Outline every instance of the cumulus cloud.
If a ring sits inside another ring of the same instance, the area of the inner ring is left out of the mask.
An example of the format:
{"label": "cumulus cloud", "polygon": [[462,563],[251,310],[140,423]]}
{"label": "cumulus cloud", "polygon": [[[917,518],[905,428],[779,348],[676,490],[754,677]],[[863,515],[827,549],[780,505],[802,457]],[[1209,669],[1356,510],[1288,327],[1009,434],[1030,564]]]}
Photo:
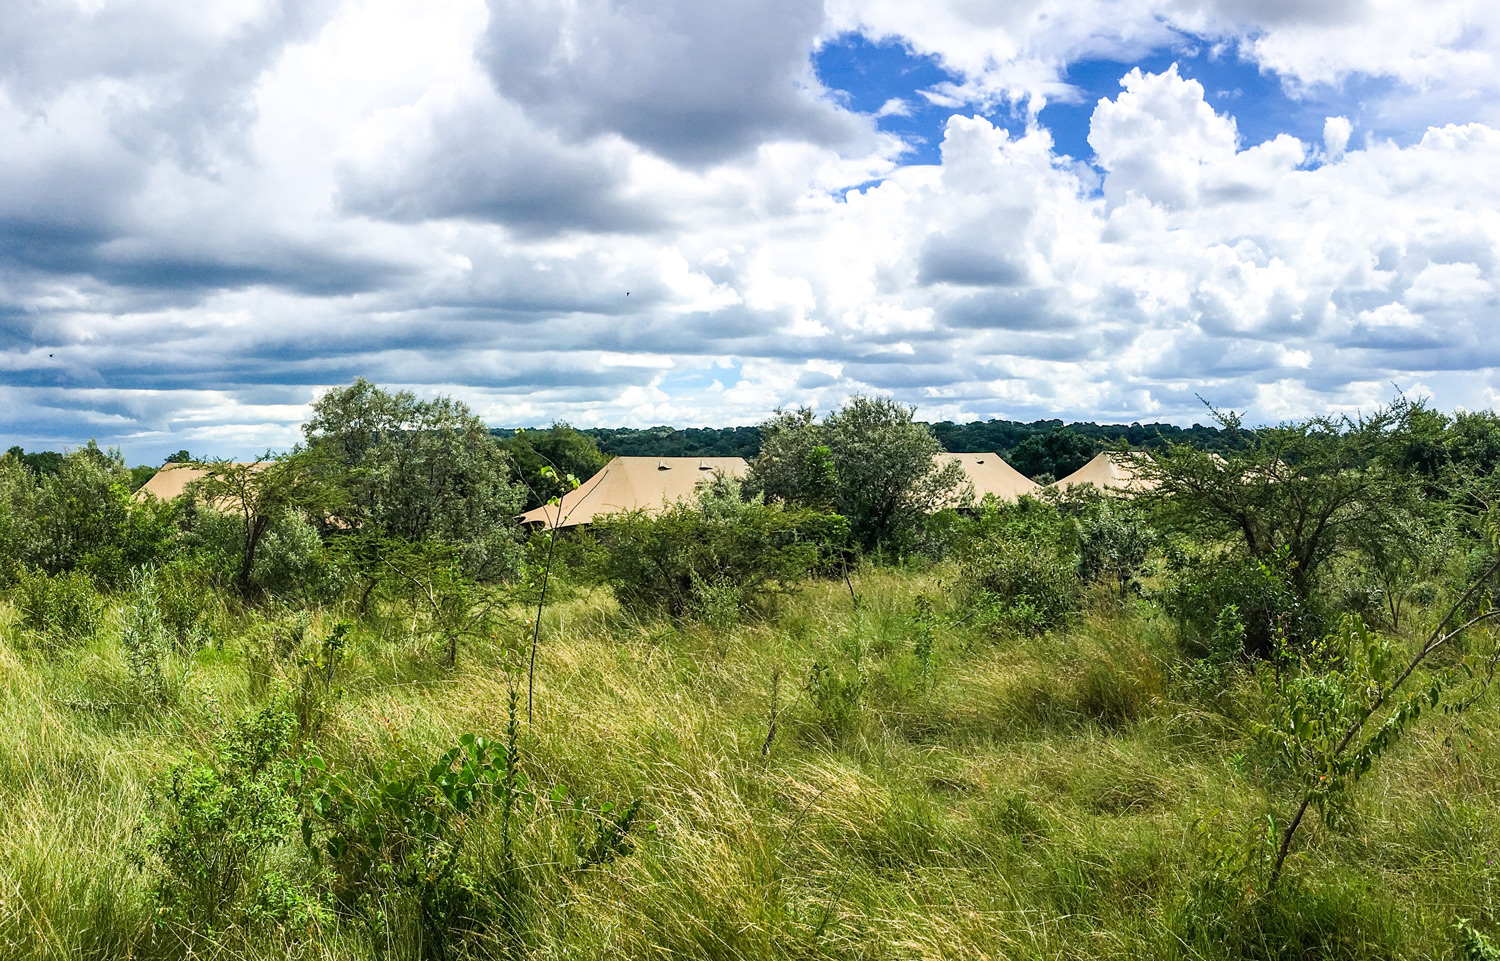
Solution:
{"label": "cumulus cloud", "polygon": [[[1443,96],[1489,83],[1493,16],[1474,3],[1440,2],[1430,24],[1413,24],[1424,8],[1372,0],[1317,5],[1216,0],[1061,0],[914,6],[889,0],[767,0],[726,10],[686,2],[329,0],[326,6],[239,0],[219,5],[24,6],[0,28],[0,434],[35,447],[101,437],[142,461],[179,448],[240,455],[291,441],[316,392],[359,375],[400,387],[457,393],[494,423],[751,423],[779,404],[835,405],[855,390],[890,393],[932,417],[1202,418],[1197,394],[1265,419],[1379,402],[1391,385],[1433,384],[1442,405],[1486,406],[1496,394],[1500,303],[1500,134],[1478,95],[1466,123],[1423,123],[1410,137],[1372,137],[1365,115],[1334,106],[1316,144],[1285,133],[1247,143],[1240,123],[1178,69],[1122,71],[1121,86],[1086,110],[1092,167],[1062,156],[1036,112],[1042,101],[1079,97],[1061,78],[1080,57],[1134,57],[1222,41],[1297,91],[1358,75],[1386,77],[1392,99],[1421,118],[1419,83]],[[906,145],[878,123],[917,115],[906,91],[861,116],[821,86],[810,63],[818,42],[850,29],[936,55],[958,79],[929,96],[950,104],[937,164],[906,164]]]}
{"label": "cumulus cloud", "polygon": [[491,22],[480,50],[500,93],[523,105],[537,120],[584,139],[612,132],[662,156],[692,165],[721,160],[749,151],[768,140],[794,139],[841,145],[872,134],[870,125],[840,109],[822,90],[809,64],[809,48],[824,23],[820,0],[767,0],[754,4],[706,4],[690,0],[649,0],[624,4],[615,0],[491,0]]}

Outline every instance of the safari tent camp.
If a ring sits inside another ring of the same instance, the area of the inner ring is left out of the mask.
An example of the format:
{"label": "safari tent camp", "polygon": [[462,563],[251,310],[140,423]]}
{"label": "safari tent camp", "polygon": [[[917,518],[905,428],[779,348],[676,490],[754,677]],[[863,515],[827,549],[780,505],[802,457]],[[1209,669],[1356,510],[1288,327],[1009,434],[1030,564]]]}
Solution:
{"label": "safari tent camp", "polygon": [[992,495],[1000,501],[1016,501],[1021,495],[1036,492],[1040,486],[1023,475],[995,453],[936,453],[932,459],[940,464],[954,459],[960,464],[966,477],[974,487],[975,502],[982,501],[986,495]]}
{"label": "safari tent camp", "polygon": [[555,528],[567,528],[589,523],[601,516],[641,509],[652,513],[659,512],[664,505],[693,496],[697,484],[719,471],[733,477],[743,477],[749,468],[747,462],[741,457],[664,457],[622,456],[613,459],[602,469],[554,505],[545,505],[520,516],[521,522]]}
{"label": "safari tent camp", "polygon": [[1092,484],[1100,489],[1120,492],[1137,493],[1152,489],[1156,484],[1140,475],[1137,464],[1143,454],[1111,451],[1100,453],[1075,472],[1055,482],[1053,486],[1060,490],[1083,484]]}

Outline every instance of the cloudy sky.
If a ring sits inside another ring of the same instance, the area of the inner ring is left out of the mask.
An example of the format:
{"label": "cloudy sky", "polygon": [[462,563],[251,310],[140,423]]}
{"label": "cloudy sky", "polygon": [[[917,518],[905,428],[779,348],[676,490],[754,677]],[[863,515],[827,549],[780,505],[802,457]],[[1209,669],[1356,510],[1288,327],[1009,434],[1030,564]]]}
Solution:
{"label": "cloudy sky", "polygon": [[1200,396],[1260,421],[1372,406],[1402,389],[1449,409],[1500,404],[1500,4],[1479,0],[442,0],[11,0],[0,23],[0,444],[50,448],[97,438],[146,463],[184,446],[197,454],[242,455],[291,443],[316,393],[354,378],[461,397],[493,425],[720,425],[755,422],[777,405],[833,406],[857,390],[917,403],[924,419],[1204,420]]}

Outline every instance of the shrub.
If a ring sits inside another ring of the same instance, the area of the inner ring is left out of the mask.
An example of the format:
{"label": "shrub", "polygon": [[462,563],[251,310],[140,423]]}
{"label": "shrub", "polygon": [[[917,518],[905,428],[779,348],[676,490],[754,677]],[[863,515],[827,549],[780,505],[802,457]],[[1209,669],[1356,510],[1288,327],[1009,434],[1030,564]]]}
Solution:
{"label": "shrub", "polygon": [[816,726],[826,735],[836,737],[846,734],[852,729],[859,716],[867,682],[862,666],[858,663],[841,667],[819,660],[812,665],[806,684],[806,690],[814,712]]}
{"label": "shrub", "polygon": [[306,520],[298,510],[292,509],[284,512],[273,522],[257,549],[251,575],[252,583],[260,590],[276,596],[295,597],[308,601],[326,600],[336,596],[342,585],[337,569],[326,556],[321,538],[316,528]]}
{"label": "shrub", "polygon": [[601,571],[623,608],[633,613],[664,613],[674,618],[710,618],[722,624],[774,595],[788,591],[842,541],[845,528],[840,517],[808,510],[791,510],[756,499],[743,501],[737,482],[720,477],[715,486],[702,491],[697,503],[679,503],[654,518],[640,511],[615,516],[594,525],[602,548]]}
{"label": "shrub", "polygon": [[94,588],[92,579],[80,570],[49,576],[44,572],[21,568],[12,592],[21,614],[21,624],[32,644],[53,653],[85,643],[97,634],[103,620],[104,602]]}
{"label": "shrub", "polygon": [[1125,504],[1106,500],[1101,502],[1096,510],[1081,522],[1078,535],[1079,571],[1085,582],[1112,580],[1117,583],[1122,599],[1136,586],[1136,579],[1156,541],[1155,532],[1148,527],[1139,511]]}
{"label": "shrub", "polygon": [[135,860],[154,875],[153,893],[164,915],[208,931],[236,918],[236,905],[256,888],[267,854],[290,838],[297,822],[293,782],[297,768],[293,757],[295,718],[274,705],[244,719],[220,736],[211,757],[187,761],[173,768],[157,792],[142,827],[144,842],[134,853]]}
{"label": "shrub", "polygon": [[1221,612],[1229,605],[1235,606],[1244,629],[1244,651],[1256,657],[1270,657],[1276,636],[1282,636],[1295,646],[1315,641],[1322,633],[1323,618],[1319,610],[1300,600],[1277,570],[1231,553],[1173,544],[1165,552],[1162,586],[1154,596],[1169,616],[1176,621],[1190,657],[1207,657]]}
{"label": "shrub", "polygon": [[1228,603],[1221,609],[1211,632],[1198,646],[1201,656],[1187,661],[1180,670],[1180,675],[1191,691],[1210,696],[1220,694],[1227,685],[1234,665],[1244,657],[1246,630],[1237,605]]}
{"label": "shrub", "polygon": [[965,605],[976,610],[981,620],[996,628],[1029,636],[1036,636],[1065,626],[1076,617],[1080,606],[1080,589],[1073,562],[1045,545],[1019,543],[1007,540],[985,539],[971,546],[962,562],[960,588]]}

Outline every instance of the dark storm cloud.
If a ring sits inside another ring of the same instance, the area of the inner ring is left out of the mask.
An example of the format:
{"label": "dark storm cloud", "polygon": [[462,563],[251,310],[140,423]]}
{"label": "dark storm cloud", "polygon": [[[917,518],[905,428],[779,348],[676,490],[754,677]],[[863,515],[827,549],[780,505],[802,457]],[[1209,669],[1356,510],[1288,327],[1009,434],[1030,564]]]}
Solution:
{"label": "dark storm cloud", "polygon": [[631,3],[595,0],[564,4],[555,0],[490,0],[491,22],[479,51],[500,93],[524,106],[538,124],[554,125],[576,139],[614,132],[653,152],[682,163],[705,164],[740,155],[769,140],[793,139],[844,145],[869,136],[871,125],[842,111],[819,93],[809,63],[810,49],[825,21],[821,0],[768,0],[762,3],[705,4],[699,0],[647,0]]}

